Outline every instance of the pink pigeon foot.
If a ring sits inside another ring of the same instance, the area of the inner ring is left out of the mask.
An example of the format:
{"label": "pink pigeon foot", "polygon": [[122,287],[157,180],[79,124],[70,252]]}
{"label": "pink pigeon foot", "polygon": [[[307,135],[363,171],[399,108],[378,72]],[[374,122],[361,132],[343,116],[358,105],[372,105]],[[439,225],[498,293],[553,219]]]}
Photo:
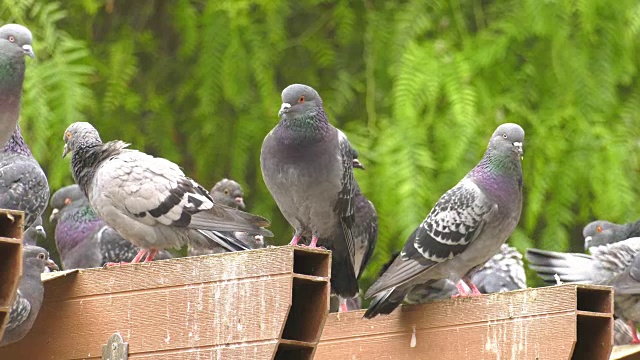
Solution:
{"label": "pink pigeon foot", "polygon": [[153,249],[149,250],[144,261],[145,262],[147,262],[152,261],[155,256],[158,252],[158,250],[156,249]]}
{"label": "pink pigeon foot", "polygon": [[477,296],[482,295],[482,294],[475,285],[470,279],[464,279],[463,281],[466,283],[471,290],[471,292],[469,296]]}
{"label": "pink pigeon foot", "polygon": [[348,312],[349,310],[348,308],[346,299],[340,298],[339,299],[339,312]]}
{"label": "pink pigeon foot", "polygon": [[452,297],[451,298],[468,297],[469,295],[465,288],[464,283],[461,279],[457,284],[456,282],[456,287],[458,291],[458,294],[452,295]]}
{"label": "pink pigeon foot", "polygon": [[635,322],[631,321],[627,321],[628,325],[631,327],[632,333],[632,339],[631,344],[640,344],[640,340],[638,336],[637,326]]}
{"label": "pink pigeon foot", "polygon": [[290,245],[294,246],[298,245],[299,241],[301,240],[301,236],[297,235],[294,235],[294,236],[289,244]]}

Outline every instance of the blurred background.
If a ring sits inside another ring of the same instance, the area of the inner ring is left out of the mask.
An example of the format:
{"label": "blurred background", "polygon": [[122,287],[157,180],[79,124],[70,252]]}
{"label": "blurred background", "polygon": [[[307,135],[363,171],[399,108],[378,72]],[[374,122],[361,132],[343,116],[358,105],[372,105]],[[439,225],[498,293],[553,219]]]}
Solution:
{"label": "blurred background", "polygon": [[[582,227],[596,217],[622,223],[640,218],[639,154],[640,112],[639,60],[640,2],[628,0],[424,0],[304,1],[276,0],[144,1],[90,0],[72,1],[0,0],[0,21],[22,23],[33,31],[36,60],[28,59],[21,118],[25,138],[47,174],[53,191],[72,182],[68,159],[61,159],[63,130],[73,121],[89,121],[97,127],[105,141],[119,139],[132,143],[132,148],[170,159],[183,167],[186,174],[208,188],[225,176],[236,180],[244,186],[248,210],[272,219],[273,244],[286,244],[293,234],[264,186],[258,165],[262,139],[277,122],[281,89],[292,83],[305,83],[319,90],[332,123],[345,131],[359,152],[367,171],[355,172],[364,192],[377,208],[380,219],[379,243],[363,282],[370,283],[380,267],[425,217],[436,200],[478,162],[496,125],[505,122],[517,122],[526,130],[524,166],[525,201],[520,224],[508,242],[522,250],[532,246],[556,250],[583,250]],[[54,250],[52,229],[48,228],[49,250]]]}

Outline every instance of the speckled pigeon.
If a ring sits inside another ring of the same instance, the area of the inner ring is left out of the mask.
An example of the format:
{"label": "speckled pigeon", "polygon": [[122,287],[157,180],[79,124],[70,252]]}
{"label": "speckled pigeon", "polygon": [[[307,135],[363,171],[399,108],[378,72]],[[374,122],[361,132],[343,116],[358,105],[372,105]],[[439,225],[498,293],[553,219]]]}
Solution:
{"label": "speckled pigeon", "polygon": [[[245,210],[244,193],[240,184],[233,180],[225,178],[216,183],[210,192],[210,194],[214,202],[238,209]],[[235,238],[242,242],[247,244],[252,249],[265,248],[264,236],[260,235],[255,235],[244,232],[237,232],[231,233],[227,232],[223,232],[224,235]],[[226,249],[219,247],[212,249],[210,246],[205,248],[191,245],[188,248],[188,256],[195,256],[227,252]]]}
{"label": "speckled pigeon", "polygon": [[63,139],[65,143],[63,155],[72,154],[71,164],[73,177],[88,198],[91,206],[102,219],[124,238],[141,249],[132,262],[139,262],[146,253],[145,261],[152,260],[159,250],[172,247],[178,248],[188,243],[195,243],[201,246],[223,246],[231,251],[249,249],[247,245],[235,239],[216,235],[220,231],[244,231],[272,237],[271,232],[261,227],[270,225],[266,219],[215,203],[207,191],[193,180],[187,177],[177,165],[165,159],[151,156],[140,151],[124,149],[129,145],[121,141],[102,142],[98,132],[90,123],[78,122],[69,126],[64,132]]}
{"label": "speckled pigeon", "polygon": [[25,56],[34,57],[34,53],[31,45],[32,39],[31,33],[26,27],[15,24],[6,24],[0,28],[0,128],[4,130],[0,132],[0,146],[2,146],[8,141],[11,136],[10,129],[16,128],[20,113],[20,106],[25,70]]}
{"label": "speckled pigeon", "polygon": [[584,227],[583,232],[585,243],[585,250],[591,247],[614,243],[634,237],[640,237],[640,221],[620,225],[612,222],[602,220],[598,220],[590,223]]}
{"label": "speckled pigeon", "polygon": [[[78,185],[74,184],[62,188],[55,192],[51,199],[52,214],[50,218],[50,222],[55,222],[55,241],[63,269],[88,268],[100,267],[113,263],[130,262],[140,250],[131,243],[124,239],[101,219],[97,215],[89,204],[88,200]],[[167,251],[160,250],[156,256],[156,260],[168,259],[172,257]]]}
{"label": "speckled pigeon", "polygon": [[23,254],[22,277],[19,283],[16,297],[10,311],[4,334],[0,342],[0,346],[4,346],[18,341],[28,334],[37,316],[43,301],[44,289],[41,279],[41,275],[47,267],[52,270],[58,270],[57,266],[53,261],[49,259],[49,253],[44,249],[40,247],[27,245],[23,247]]}
{"label": "speckled pigeon", "polygon": [[38,216],[35,221],[28,229],[24,231],[23,236],[23,245],[30,245],[43,244],[46,239],[46,233],[44,228],[42,224],[42,217]]}
{"label": "speckled pigeon", "polygon": [[631,343],[633,339],[633,334],[631,326],[627,322],[627,321],[621,318],[616,318],[614,321],[614,345],[625,345]]}
{"label": "speckled pigeon", "polygon": [[279,113],[280,121],[264,139],[261,151],[261,168],[264,181],[283,215],[296,231],[290,244],[295,246],[304,237],[311,237],[309,247],[314,247],[318,244],[332,250],[332,275],[331,280],[332,290],[341,298],[350,298],[357,294],[358,286],[354,264],[355,251],[354,238],[352,232],[354,221],[354,184],[353,167],[354,151],[345,134],[330,124],[324,111],[322,99],[313,88],[300,84],[292,84],[282,91],[282,103]]}
{"label": "speckled pigeon", "polygon": [[47,178],[41,167],[33,157],[21,134],[20,127],[16,125],[10,138],[4,145],[3,151],[0,155],[0,208],[25,211],[24,229],[28,229],[46,209],[50,194]]}
{"label": "speckled pigeon", "polygon": [[523,151],[524,130],[516,124],[507,123],[499,126],[492,135],[483,158],[459,183],[440,198],[424,221],[409,237],[401,253],[387,270],[367,291],[366,298],[374,298],[364,316],[369,319],[379,314],[389,314],[399,305],[414,286],[446,279],[455,282],[461,296],[469,296],[462,283],[466,283],[475,295],[480,293],[467,275],[494,256],[513,231],[519,220],[522,206],[522,187],[523,181],[521,163]]}
{"label": "speckled pigeon", "polygon": [[[634,322],[633,328],[635,329],[635,322],[640,321],[640,306],[636,305],[640,299],[640,286],[634,278],[640,279],[640,260],[638,256],[640,252],[640,237],[634,237],[620,242],[588,248],[592,255],[577,253],[565,253],[534,249],[527,249],[526,258],[529,262],[529,267],[533,270],[548,284],[555,284],[558,279],[563,282],[571,282],[597,284],[614,286],[615,314],[629,321]],[[634,330],[634,343],[640,342]],[[635,294],[633,289],[638,290]]]}

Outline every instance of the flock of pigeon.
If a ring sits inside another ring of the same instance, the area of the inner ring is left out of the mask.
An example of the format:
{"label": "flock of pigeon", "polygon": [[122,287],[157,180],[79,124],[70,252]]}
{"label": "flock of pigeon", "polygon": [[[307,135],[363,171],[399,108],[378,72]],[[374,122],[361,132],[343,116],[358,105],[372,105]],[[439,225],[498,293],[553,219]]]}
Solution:
{"label": "flock of pigeon", "polygon": [[[178,164],[134,150],[121,140],[103,142],[96,128],[87,122],[75,122],[63,131],[63,156],[71,156],[71,172],[76,183],[59,189],[51,197],[51,221],[56,223],[55,241],[64,269],[87,268],[172,258],[166,249],[187,246],[189,256],[254,249],[266,246],[265,237],[272,237],[266,218],[245,212],[244,192],[236,181],[223,179],[209,191],[183,173]],[[402,303],[422,303],[449,297],[468,296],[527,288],[522,254],[505,243],[518,223],[522,207],[522,168],[524,131],[518,124],[506,123],[495,128],[483,157],[473,169],[438,200],[422,223],[411,234],[401,251],[384,267],[377,281],[363,295],[371,300],[364,318],[390,313]],[[329,123],[320,95],[309,86],[294,83],[283,90],[278,124],[264,138],[260,159],[263,179],[277,206],[294,230],[291,246],[323,247],[332,251],[332,271],[331,286],[336,308],[346,311],[360,308],[359,279],[372,256],[378,236],[378,216],[374,206],[360,190],[353,169],[367,170],[345,134]],[[42,304],[44,289],[39,275],[48,269],[57,269],[46,250],[35,245],[45,237],[41,217],[49,201],[50,192],[46,176],[23,140],[18,122],[26,56],[34,57],[29,29],[13,23],[0,28],[0,125],[9,130],[0,134],[0,143],[5,144],[0,157],[0,207],[25,211],[23,273],[1,346],[20,340],[30,329]],[[603,222],[585,227],[585,241],[592,255],[556,253],[531,249],[526,254],[533,267],[545,281],[577,281],[613,285],[616,290],[617,339],[622,342],[638,341],[635,326],[640,313],[636,308],[640,274],[640,238],[634,238],[637,225],[621,226]]]}

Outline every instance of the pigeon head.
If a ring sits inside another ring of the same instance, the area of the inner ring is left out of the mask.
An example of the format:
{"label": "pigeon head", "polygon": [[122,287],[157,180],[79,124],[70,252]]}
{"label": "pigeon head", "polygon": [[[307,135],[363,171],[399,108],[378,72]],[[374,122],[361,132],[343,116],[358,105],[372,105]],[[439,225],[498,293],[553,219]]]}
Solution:
{"label": "pigeon head", "polygon": [[23,245],[36,245],[37,243],[41,243],[46,240],[46,233],[44,228],[42,225],[42,217],[38,216],[35,222],[24,232],[23,237]]}
{"label": "pigeon head", "polygon": [[73,153],[78,147],[102,143],[99,133],[89,122],[77,122],[70,125],[65,131],[63,137],[64,143],[63,158],[69,153]]}
{"label": "pigeon head", "polygon": [[244,196],[243,190],[240,184],[235,181],[228,179],[223,179],[216,183],[210,192],[214,202],[218,203],[234,208],[243,210],[245,209]]}
{"label": "pigeon head", "polygon": [[0,54],[15,59],[21,59],[25,56],[35,57],[32,46],[32,34],[26,27],[16,24],[6,24],[0,28]]}
{"label": "pigeon head", "polygon": [[54,261],[49,258],[49,253],[44,249],[37,246],[33,246],[27,245],[23,247],[23,271],[27,269],[37,269],[41,273],[45,271],[45,267],[51,270],[59,270],[58,266],[56,265]]}
{"label": "pigeon head", "polygon": [[53,194],[51,198],[50,205],[52,208],[52,212],[50,217],[50,221],[52,222],[57,220],[58,214],[65,207],[70,205],[75,202],[82,200],[85,196],[79,186],[75,184],[61,188]]}
{"label": "pigeon head", "polygon": [[595,246],[606,245],[615,242],[617,237],[616,234],[621,227],[621,225],[602,220],[594,221],[586,225],[583,230],[583,234],[585,242],[585,249]]}
{"label": "pigeon head", "polygon": [[519,125],[512,123],[506,123],[499,126],[494,132],[489,143],[489,149],[504,154],[509,154],[515,158],[521,159],[523,155],[524,130]]}
{"label": "pigeon head", "polygon": [[317,92],[309,86],[301,84],[292,84],[285,88],[281,94],[282,104],[278,115],[282,118],[298,118],[302,116],[311,116],[316,114],[322,105],[322,100]]}

